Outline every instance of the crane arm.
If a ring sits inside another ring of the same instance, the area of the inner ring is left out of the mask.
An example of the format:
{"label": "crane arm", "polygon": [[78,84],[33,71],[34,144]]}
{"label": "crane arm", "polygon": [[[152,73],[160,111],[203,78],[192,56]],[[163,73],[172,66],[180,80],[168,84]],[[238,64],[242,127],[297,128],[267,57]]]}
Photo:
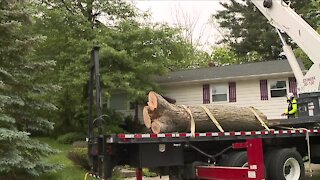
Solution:
{"label": "crane arm", "polygon": [[319,51],[320,43],[320,37],[318,33],[300,16],[291,8],[284,2],[280,0],[276,0],[272,1],[272,8],[267,8],[263,6],[264,1],[260,0],[252,0],[252,2],[270,22],[270,24],[284,32],[293,39],[296,44],[307,54],[313,63],[320,63],[320,55]]}
{"label": "crane arm", "polygon": [[301,70],[295,57],[290,46],[285,43],[283,39],[281,39],[283,43],[283,49],[286,54],[287,58],[297,80],[298,84],[300,87],[300,92],[312,92],[320,90],[320,86],[319,82],[320,76],[320,35],[301,17],[288,5],[282,0],[250,0],[264,16],[269,20],[270,24],[281,31],[286,33],[308,56],[314,64],[307,73],[306,75],[303,75]]}

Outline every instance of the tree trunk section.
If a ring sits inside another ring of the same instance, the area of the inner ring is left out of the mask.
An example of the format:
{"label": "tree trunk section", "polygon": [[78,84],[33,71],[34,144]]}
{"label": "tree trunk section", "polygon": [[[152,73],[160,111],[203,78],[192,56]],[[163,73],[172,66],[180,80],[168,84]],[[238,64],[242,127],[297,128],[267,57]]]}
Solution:
{"label": "tree trunk section", "polygon": [[[202,105],[195,105],[185,106],[190,110],[194,120],[196,128],[196,132],[215,132],[219,131],[216,126],[205,111],[201,106],[205,106],[215,118],[222,127],[224,131],[249,131],[260,130],[264,129],[259,121],[249,107],[228,106],[224,105],[204,104]],[[160,95],[154,92],[150,92],[148,105],[149,109],[147,112],[148,116],[144,117],[144,121],[149,123],[145,125],[150,128],[149,122],[151,121],[151,128],[154,133],[183,132],[190,132],[191,123],[191,119],[190,115],[182,105],[175,105],[168,102]],[[268,125],[266,116],[261,113],[260,111],[255,109],[260,118]],[[150,117],[150,121],[146,119]]]}
{"label": "tree trunk section", "polygon": [[143,109],[143,118],[145,126],[149,129],[150,127],[151,129],[151,124],[152,122],[148,112],[149,111],[149,107],[147,106],[146,105]]}

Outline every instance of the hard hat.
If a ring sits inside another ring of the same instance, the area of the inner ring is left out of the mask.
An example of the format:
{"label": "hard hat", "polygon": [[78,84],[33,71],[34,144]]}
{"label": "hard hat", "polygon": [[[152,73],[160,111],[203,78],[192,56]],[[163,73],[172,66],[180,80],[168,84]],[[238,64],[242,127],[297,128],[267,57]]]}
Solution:
{"label": "hard hat", "polygon": [[288,92],[287,97],[288,100],[294,98],[294,94],[293,93],[289,93]]}

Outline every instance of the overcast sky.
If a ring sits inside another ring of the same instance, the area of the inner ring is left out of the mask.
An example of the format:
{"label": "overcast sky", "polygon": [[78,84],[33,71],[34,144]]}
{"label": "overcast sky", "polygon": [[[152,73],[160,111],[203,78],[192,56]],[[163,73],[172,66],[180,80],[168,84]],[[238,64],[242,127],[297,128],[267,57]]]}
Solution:
{"label": "overcast sky", "polygon": [[177,17],[181,22],[184,19],[182,14],[187,15],[189,18],[198,19],[193,35],[194,39],[195,38],[201,37],[201,43],[205,44],[205,50],[210,51],[210,46],[214,44],[221,37],[218,32],[212,24],[208,23],[210,16],[218,10],[223,8],[219,5],[219,0],[208,0],[204,1],[198,0],[152,0],[132,0],[136,7],[143,11],[149,11],[152,15],[153,21],[158,22],[165,22],[171,25],[177,24]]}

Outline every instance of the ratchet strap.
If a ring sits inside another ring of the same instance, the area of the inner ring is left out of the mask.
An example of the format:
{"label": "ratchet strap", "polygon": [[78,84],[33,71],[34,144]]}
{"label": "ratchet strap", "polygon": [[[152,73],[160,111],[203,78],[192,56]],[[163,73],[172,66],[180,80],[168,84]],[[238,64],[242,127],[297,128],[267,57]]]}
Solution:
{"label": "ratchet strap", "polygon": [[191,124],[190,128],[191,132],[191,137],[195,137],[195,122],[190,109],[188,108],[184,105],[181,106],[187,111],[190,116],[190,120]]}
{"label": "ratchet strap", "polygon": [[269,127],[268,127],[262,119],[258,114],[254,108],[253,107],[249,107],[249,109],[253,112],[255,116],[259,121],[261,123],[261,127],[262,126],[268,131],[270,131]]}
{"label": "ratchet strap", "polygon": [[201,107],[206,113],[212,121],[220,131],[220,132],[224,132],[223,128],[221,126],[214,116],[213,115],[209,110],[208,108],[202,105],[201,106]]}

